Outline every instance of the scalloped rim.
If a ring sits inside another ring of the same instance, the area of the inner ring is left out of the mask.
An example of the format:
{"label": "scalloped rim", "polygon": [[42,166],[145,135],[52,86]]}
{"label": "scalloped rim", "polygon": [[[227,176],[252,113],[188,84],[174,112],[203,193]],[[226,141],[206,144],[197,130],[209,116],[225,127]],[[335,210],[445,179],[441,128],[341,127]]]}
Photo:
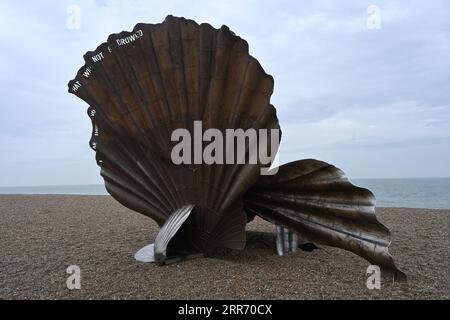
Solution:
{"label": "scalloped rim", "polygon": [[[247,41],[234,33],[228,26],[223,25],[219,28],[215,28],[210,24],[205,22],[200,24],[193,20],[182,17],[178,17],[171,15],[167,15],[163,22],[153,24],[140,22],[135,25],[131,31],[122,31],[117,33],[113,33],[109,35],[106,41],[97,46],[95,50],[86,52],[83,56],[85,63],[77,72],[76,77],[68,82],[68,92],[72,94],[76,94],[72,89],[75,83],[81,79],[83,79],[83,73],[89,68],[93,69],[95,64],[91,58],[103,52],[111,52],[111,44],[118,38],[123,38],[133,34],[144,27],[149,27],[153,28],[162,26],[170,19],[177,19],[194,24],[200,28],[200,27],[204,26],[218,32],[224,28],[245,45],[245,52],[256,65],[258,69],[271,83],[271,89],[270,96],[272,96],[274,89],[274,80],[273,76],[267,73],[257,59],[249,53],[249,45]],[[95,129],[96,125],[94,117],[91,115],[92,109],[96,112],[102,112],[96,109],[92,106],[89,106],[86,111],[91,121],[92,127],[92,131],[89,143],[90,148],[97,153],[95,138]],[[278,119],[276,107],[269,103],[267,107],[272,108],[276,119]],[[96,161],[98,165],[103,161],[96,156]],[[280,141],[281,139],[281,129],[278,121],[278,127],[280,131]]]}
{"label": "scalloped rim", "polygon": [[247,41],[239,36],[235,33],[227,26],[223,25],[219,28],[215,28],[209,23],[205,22],[198,24],[196,21],[182,17],[178,17],[171,15],[167,15],[163,22],[158,23],[154,24],[144,23],[141,22],[136,24],[131,31],[122,31],[118,33],[113,33],[109,35],[106,41],[97,46],[95,50],[91,51],[87,51],[83,56],[85,63],[77,72],[75,78],[69,81],[68,86],[68,92],[73,93],[71,89],[73,85],[87,68],[93,66],[92,62],[87,59],[98,54],[109,47],[111,42],[116,38],[121,37],[128,36],[134,33],[139,30],[143,26],[150,26],[154,27],[161,26],[169,19],[177,19],[184,20],[190,23],[193,23],[200,27],[205,26],[214,30],[218,31],[223,28],[226,28],[231,34],[239,39],[245,43],[246,48],[246,52],[249,56],[249,57],[255,61],[258,68],[264,75],[270,79],[273,93],[274,84],[274,80],[273,76],[267,73],[264,69],[259,61],[253,56],[249,52],[249,45]]}

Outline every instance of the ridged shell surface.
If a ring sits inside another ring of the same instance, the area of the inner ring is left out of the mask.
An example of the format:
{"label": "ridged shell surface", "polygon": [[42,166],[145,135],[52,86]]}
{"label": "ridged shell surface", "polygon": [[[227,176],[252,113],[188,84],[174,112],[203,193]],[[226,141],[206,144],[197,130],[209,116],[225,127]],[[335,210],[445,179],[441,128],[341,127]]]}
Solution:
{"label": "ridged shell surface", "polygon": [[186,239],[197,250],[213,247],[243,248],[245,244],[245,231],[246,217],[241,200],[246,191],[256,182],[260,173],[260,164],[219,165],[207,165],[202,164],[176,165],[171,161],[171,151],[176,142],[171,142],[171,134],[175,129],[184,128],[194,135],[194,121],[202,121],[203,131],[210,128],[216,128],[222,131],[231,128],[279,129],[275,109],[270,103],[270,97],[273,91],[273,78],[266,74],[256,59],[250,56],[247,42],[237,36],[225,26],[216,29],[207,24],[198,24],[191,20],[169,16],[160,24],[137,24],[132,31],[112,35],[94,51],[85,54],[85,64],[69,84],[69,91],[89,103],[88,114],[92,119],[93,131],[90,145],[96,152],[96,158],[109,193],[122,204],[154,219],[161,226],[169,216],[179,208],[189,204],[195,204],[189,235]]}
{"label": "ridged shell surface", "polygon": [[391,242],[389,230],[377,220],[375,213],[375,196],[368,190],[351,184],[345,175],[343,171],[325,162],[312,159],[306,159],[288,163],[279,167],[276,175],[262,176],[259,180],[248,192],[245,197],[245,208],[250,215],[258,215],[269,221],[285,226],[294,230],[301,236],[304,241],[337,247],[351,251],[386,270],[393,274],[396,280],[406,280],[406,275],[396,267],[388,249]]}

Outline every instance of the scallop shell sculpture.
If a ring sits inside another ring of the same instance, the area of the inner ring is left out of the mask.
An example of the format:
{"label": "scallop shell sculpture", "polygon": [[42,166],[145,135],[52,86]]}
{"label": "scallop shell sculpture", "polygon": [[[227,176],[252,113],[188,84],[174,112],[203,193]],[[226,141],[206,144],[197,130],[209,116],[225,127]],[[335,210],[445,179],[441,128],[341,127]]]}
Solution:
{"label": "scallop shell sculpture", "polygon": [[[155,261],[160,264],[218,247],[243,249],[245,245],[245,225],[255,215],[298,231],[303,237],[315,242],[347,249],[401,276],[388,252],[389,232],[376,218],[374,211],[375,199],[370,191],[351,185],[339,169],[320,161],[304,160],[282,165],[276,175],[260,176],[262,164],[206,164],[193,161],[189,164],[176,164],[172,161],[171,152],[176,143],[170,138],[175,129],[185,129],[192,135],[196,134],[196,121],[202,121],[202,131],[212,128],[224,133],[226,129],[280,129],[275,109],[270,103],[274,80],[249,53],[247,42],[234,34],[226,25],[217,30],[208,24],[198,24],[191,20],[169,16],[161,24],[137,24],[132,32],[113,34],[94,51],[84,54],[85,64],[69,84],[69,91],[89,104],[88,114],[92,121],[93,129],[90,145],[95,151],[107,191],[124,206],[150,217],[159,224],[160,230],[153,247]],[[247,147],[246,156],[253,152]]]}

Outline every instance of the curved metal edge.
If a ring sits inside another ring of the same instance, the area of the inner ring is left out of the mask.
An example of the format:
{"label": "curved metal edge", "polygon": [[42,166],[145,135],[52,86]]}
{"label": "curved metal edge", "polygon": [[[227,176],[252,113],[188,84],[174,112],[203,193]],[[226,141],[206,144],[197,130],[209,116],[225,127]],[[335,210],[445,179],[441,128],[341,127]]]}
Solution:
{"label": "curved metal edge", "polygon": [[151,262],[155,262],[154,249],[154,243],[152,243],[142,248],[136,252],[134,256],[137,261],[146,263]]}
{"label": "curved metal edge", "polygon": [[160,265],[164,264],[167,258],[167,248],[171,240],[184,223],[188,218],[195,206],[196,205],[190,204],[182,207],[176,210],[166,221],[161,228],[155,240],[154,247],[154,256],[156,264]]}

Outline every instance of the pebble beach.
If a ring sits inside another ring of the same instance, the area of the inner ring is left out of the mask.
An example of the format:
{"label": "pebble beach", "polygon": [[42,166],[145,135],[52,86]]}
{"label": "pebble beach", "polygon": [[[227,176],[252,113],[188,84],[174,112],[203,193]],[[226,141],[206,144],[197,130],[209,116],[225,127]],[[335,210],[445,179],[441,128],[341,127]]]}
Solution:
{"label": "pebble beach", "polygon": [[[136,262],[133,253],[154,240],[159,228],[151,219],[125,208],[109,196],[53,195],[0,195],[0,299],[450,299],[450,210],[394,208],[377,208],[377,218],[392,231],[392,242],[390,250],[398,266],[408,277],[408,283],[393,282],[383,277],[380,289],[368,289],[366,285],[368,262],[353,254],[340,249],[323,246],[311,252],[299,250],[281,257],[275,254],[275,226],[258,218],[247,225],[247,248],[242,251],[219,250],[204,257],[160,267],[150,263]],[[66,281],[69,276],[65,270],[72,265],[79,266],[81,273],[81,288],[72,290],[67,289]]]}

